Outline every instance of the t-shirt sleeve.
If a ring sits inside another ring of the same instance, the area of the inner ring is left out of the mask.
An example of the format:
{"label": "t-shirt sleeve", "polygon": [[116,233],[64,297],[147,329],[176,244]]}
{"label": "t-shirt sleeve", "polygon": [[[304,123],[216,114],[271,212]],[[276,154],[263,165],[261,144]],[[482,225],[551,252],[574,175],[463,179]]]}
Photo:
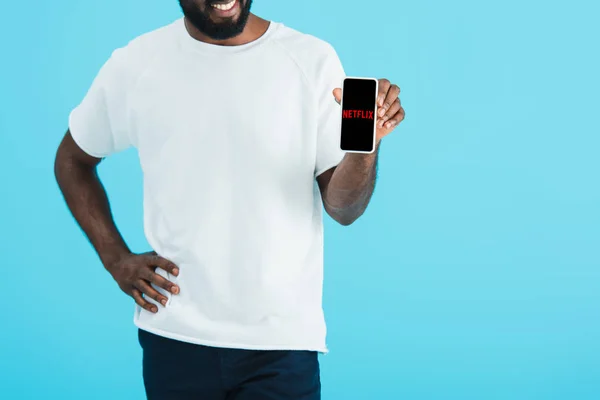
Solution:
{"label": "t-shirt sleeve", "polygon": [[317,88],[319,99],[317,144],[315,174],[317,176],[326,171],[338,165],[346,154],[340,149],[340,132],[341,116],[340,105],[336,102],[332,92],[336,88],[341,88],[342,83],[345,76],[345,72],[338,56],[334,49],[330,47],[327,56],[320,68]]}
{"label": "t-shirt sleeve", "polygon": [[111,154],[124,150],[132,145],[128,124],[127,111],[128,95],[130,86],[131,74],[127,72],[127,64],[125,58],[125,47],[114,51],[110,58],[101,68],[80,104],[71,111],[69,118],[69,129],[74,140],[85,152],[94,157],[103,158]]}

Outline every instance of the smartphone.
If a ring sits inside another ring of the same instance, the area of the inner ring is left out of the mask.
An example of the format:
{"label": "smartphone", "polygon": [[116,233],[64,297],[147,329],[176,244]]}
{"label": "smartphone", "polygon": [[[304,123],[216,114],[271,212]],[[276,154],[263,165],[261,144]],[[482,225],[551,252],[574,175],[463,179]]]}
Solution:
{"label": "smartphone", "polygon": [[371,153],[375,150],[377,109],[378,80],[373,78],[347,77],[343,80],[342,87],[342,91],[341,110],[342,114],[340,147],[342,151],[357,153]]}

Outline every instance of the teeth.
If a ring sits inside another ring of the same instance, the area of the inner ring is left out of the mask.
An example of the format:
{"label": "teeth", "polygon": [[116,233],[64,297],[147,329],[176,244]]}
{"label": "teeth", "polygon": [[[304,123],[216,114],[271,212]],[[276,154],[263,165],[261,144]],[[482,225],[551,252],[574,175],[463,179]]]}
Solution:
{"label": "teeth", "polygon": [[233,8],[237,0],[233,0],[228,3],[224,4],[214,4],[212,5],[213,7],[223,11],[227,11]]}

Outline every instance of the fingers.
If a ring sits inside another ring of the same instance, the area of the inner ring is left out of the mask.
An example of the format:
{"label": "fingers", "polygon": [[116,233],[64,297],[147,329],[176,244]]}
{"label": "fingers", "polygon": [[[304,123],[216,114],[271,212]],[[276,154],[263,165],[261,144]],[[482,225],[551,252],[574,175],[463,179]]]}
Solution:
{"label": "fingers", "polygon": [[134,283],[134,287],[140,291],[146,298],[151,298],[164,306],[166,306],[168,299],[153,288],[150,284],[145,281],[140,279]]}
{"label": "fingers", "polygon": [[175,276],[178,276],[179,272],[179,268],[175,264],[168,260],[158,255],[154,254],[155,255],[149,255],[148,258],[149,265],[158,267],[162,269]]}
{"label": "fingers", "polygon": [[389,120],[385,123],[385,128],[388,129],[398,125],[401,122],[405,119],[405,113],[404,109],[400,106],[400,110]]}
{"label": "fingers", "polygon": [[335,99],[338,104],[341,104],[342,93],[342,89],[341,88],[337,88],[333,90],[333,95]]}
{"label": "fingers", "polygon": [[160,275],[156,274],[157,273],[152,273],[150,279],[148,280],[157,286],[162,288],[169,292],[173,293],[174,294],[178,294],[179,292],[179,287],[173,283],[169,281]]}
{"label": "fingers", "polygon": [[400,94],[400,90],[399,86],[394,84],[389,86],[382,104],[380,107],[378,114],[379,117],[383,117],[387,112],[393,104]]}
{"label": "fingers", "polygon": [[385,123],[390,119],[394,117],[395,115],[401,108],[400,100],[397,97],[396,99],[388,109],[384,116],[378,119],[378,127],[383,127],[384,123]]}
{"label": "fingers", "polygon": [[179,294],[179,287],[175,284],[155,272],[155,265],[148,265],[148,268],[140,269],[138,276],[141,279],[154,284],[174,294]]}
{"label": "fingers", "polygon": [[[158,274],[155,269],[159,268],[175,276],[179,276],[179,268],[172,262],[158,255],[154,252],[142,254],[134,254],[119,261],[119,263],[111,268],[111,273],[123,291],[134,299],[137,305],[146,310],[153,313],[158,312],[158,303],[166,307],[169,300],[169,293],[175,294],[179,294],[180,288],[168,279],[164,277],[164,273]],[[148,301],[151,297],[154,301]]]}
{"label": "fingers", "polygon": [[377,103],[378,107],[383,107],[388,92],[391,85],[390,81],[386,79],[380,79],[379,82],[378,96]]}
{"label": "fingers", "polygon": [[139,269],[138,277],[144,280],[164,289],[174,294],[179,294],[179,287],[175,284],[155,272],[157,267],[171,273],[176,276],[178,273],[178,268],[171,262],[155,254],[156,255],[150,255],[147,260],[148,264],[148,268]]}
{"label": "fingers", "polygon": [[142,293],[137,289],[133,288],[131,292],[131,294],[137,304],[144,309],[150,312],[154,313],[158,312],[158,308],[154,305],[148,302],[142,297]]}

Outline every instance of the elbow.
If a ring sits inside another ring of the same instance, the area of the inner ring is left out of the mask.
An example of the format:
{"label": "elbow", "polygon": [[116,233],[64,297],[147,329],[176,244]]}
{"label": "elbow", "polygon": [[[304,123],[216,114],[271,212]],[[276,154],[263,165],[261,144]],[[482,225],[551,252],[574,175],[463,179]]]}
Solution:
{"label": "elbow", "polygon": [[60,148],[59,148],[55,156],[53,166],[53,171],[55,180],[58,182],[60,181],[61,173],[62,169],[61,167],[63,163],[61,159],[61,152]]}
{"label": "elbow", "polygon": [[345,226],[349,226],[351,225],[358,220],[358,216],[356,217],[345,217],[337,219],[337,221],[340,225]]}
{"label": "elbow", "polygon": [[352,212],[349,210],[340,212],[333,213],[333,212],[329,213],[332,218],[338,223],[343,226],[349,226],[356,222],[362,214],[363,213],[356,213]]}
{"label": "elbow", "polygon": [[336,207],[325,201],[324,204],[325,210],[330,217],[338,223],[343,226],[349,226],[353,224],[365,211],[364,207],[357,204],[349,205],[345,204]]}
{"label": "elbow", "polygon": [[340,225],[345,226],[349,226],[353,224],[356,220],[357,219],[341,219],[341,218],[336,220]]}
{"label": "elbow", "polygon": [[364,212],[366,207],[360,203],[332,205],[330,202],[324,201],[325,210],[330,217],[338,223],[343,226],[350,226],[360,218]]}

